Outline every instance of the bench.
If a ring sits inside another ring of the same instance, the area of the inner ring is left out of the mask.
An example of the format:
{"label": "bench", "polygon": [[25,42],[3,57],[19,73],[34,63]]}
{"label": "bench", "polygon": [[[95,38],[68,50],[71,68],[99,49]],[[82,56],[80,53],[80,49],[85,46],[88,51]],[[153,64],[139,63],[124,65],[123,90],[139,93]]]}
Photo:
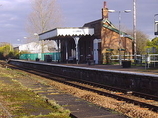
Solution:
{"label": "bench", "polygon": [[76,58],[72,57],[69,57],[67,61],[69,63],[75,63],[76,62]]}
{"label": "bench", "polygon": [[89,60],[87,61],[88,65],[95,65],[95,60]]}

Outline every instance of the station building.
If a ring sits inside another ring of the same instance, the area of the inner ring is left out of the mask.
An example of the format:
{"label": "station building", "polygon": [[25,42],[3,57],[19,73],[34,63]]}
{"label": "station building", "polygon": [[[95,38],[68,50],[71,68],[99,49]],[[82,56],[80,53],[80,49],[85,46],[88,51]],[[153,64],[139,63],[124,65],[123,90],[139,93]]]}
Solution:
{"label": "station building", "polygon": [[108,63],[108,61],[109,55],[114,54],[116,55],[121,54],[133,54],[133,41],[131,37],[130,37],[125,33],[120,31],[109,21],[108,16],[108,9],[106,5],[106,2],[104,2],[104,6],[102,9],[102,18],[98,20],[87,23],[84,24],[83,27],[64,27],[56,28],[46,32],[39,34],[39,40],[53,40],[57,43],[58,51],[59,53],[60,51],[60,61],[63,62],[74,61],[78,63],[86,63],[88,59],[90,60],[94,60],[96,65],[97,64]]}

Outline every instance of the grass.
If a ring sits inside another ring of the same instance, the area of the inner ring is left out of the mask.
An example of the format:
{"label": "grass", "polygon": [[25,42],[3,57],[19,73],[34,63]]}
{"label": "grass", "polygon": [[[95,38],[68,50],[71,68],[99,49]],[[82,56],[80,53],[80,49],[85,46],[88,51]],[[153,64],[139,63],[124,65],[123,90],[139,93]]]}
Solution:
{"label": "grass", "polygon": [[[20,84],[18,81],[13,79],[15,77],[21,77],[25,76],[25,74],[18,72],[17,73],[15,72],[8,74],[8,71],[13,71],[11,70],[5,69],[0,68],[0,78],[4,78],[2,79],[0,79],[0,103],[2,103],[4,107],[8,110],[10,114],[16,118],[69,118],[70,111],[66,110],[65,111],[62,107],[55,103],[55,101],[51,101],[51,104],[46,102],[44,98],[44,97],[39,96],[29,89],[28,89]],[[4,112],[0,111],[0,116],[1,118],[4,114]]]}

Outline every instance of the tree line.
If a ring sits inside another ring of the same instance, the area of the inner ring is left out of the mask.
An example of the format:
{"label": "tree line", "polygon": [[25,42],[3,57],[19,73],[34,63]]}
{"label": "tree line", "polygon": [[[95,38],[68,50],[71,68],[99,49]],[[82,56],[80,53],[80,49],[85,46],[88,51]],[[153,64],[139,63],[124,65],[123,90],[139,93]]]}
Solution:
{"label": "tree line", "polygon": [[137,43],[136,41],[137,45],[137,53],[138,55],[151,54],[158,54],[158,37],[156,37],[150,40],[145,38],[141,37],[141,34],[138,39],[137,37]]}
{"label": "tree line", "polygon": [[25,54],[29,52],[26,51],[23,51],[19,52],[19,49],[15,49],[17,48],[13,49],[13,46],[11,44],[5,43],[1,43],[0,46],[0,60],[6,60],[7,58],[7,60],[11,58],[18,59],[21,54]]}
{"label": "tree line", "polygon": [[[158,54],[158,37],[152,38],[154,39],[149,39],[147,35],[143,32],[139,30],[137,30],[136,33],[137,34],[136,37],[136,49],[137,55],[144,55],[148,53],[153,53]],[[131,30],[126,30],[126,33],[132,36],[133,36],[133,31]],[[154,48],[154,52],[152,51]]]}

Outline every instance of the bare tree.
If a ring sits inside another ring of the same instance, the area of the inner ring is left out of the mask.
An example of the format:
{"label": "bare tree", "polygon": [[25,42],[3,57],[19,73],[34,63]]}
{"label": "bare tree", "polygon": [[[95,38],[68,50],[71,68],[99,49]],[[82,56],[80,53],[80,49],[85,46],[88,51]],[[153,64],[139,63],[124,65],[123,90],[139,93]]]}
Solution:
{"label": "bare tree", "polygon": [[33,11],[29,14],[26,26],[26,29],[29,35],[29,38],[33,38],[37,40],[37,36],[33,36],[34,32],[35,33],[39,34],[54,28],[56,27],[60,27],[62,25],[62,21],[63,19],[61,14],[60,9],[58,5],[56,0],[31,0],[32,10]]}
{"label": "bare tree", "polygon": [[[137,31],[136,35],[137,33],[136,37],[137,41],[136,39],[136,50],[137,54],[144,54],[146,50],[145,47],[146,49],[147,43],[149,40],[147,35],[141,31],[137,30],[136,33]],[[132,36],[133,36],[133,32],[134,31],[130,30],[125,31]]]}

